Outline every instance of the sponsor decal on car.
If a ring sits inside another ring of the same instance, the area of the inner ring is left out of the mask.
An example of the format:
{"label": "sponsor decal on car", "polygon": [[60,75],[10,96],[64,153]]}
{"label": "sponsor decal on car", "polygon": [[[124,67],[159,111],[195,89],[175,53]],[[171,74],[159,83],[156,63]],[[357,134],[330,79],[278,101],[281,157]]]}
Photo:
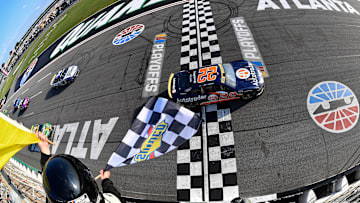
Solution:
{"label": "sponsor decal on car", "polygon": [[[300,2],[299,0],[292,0],[293,4],[294,5],[295,5],[297,9],[311,9],[315,10],[319,9],[332,11],[343,12],[347,13],[360,15],[360,13],[352,6],[347,2],[346,1],[334,0],[312,0],[304,1]],[[289,0],[282,0],[278,1],[270,0],[259,0],[257,10],[260,11],[267,9],[272,9],[276,10],[281,9],[291,9],[294,8],[290,6],[289,2],[292,2]]]}
{"label": "sponsor decal on car", "polygon": [[243,17],[238,17],[230,19],[230,20],[236,36],[239,45],[244,60],[250,61],[259,62],[263,65],[261,70],[263,74],[264,77],[269,77],[269,74],[267,70],[262,57],[259,49],[255,41],[251,31],[244,19]]}
{"label": "sponsor decal on car", "polygon": [[212,94],[208,96],[208,100],[211,101],[218,100],[219,97],[217,95],[213,94]]}
{"label": "sponsor decal on car", "polygon": [[32,72],[38,61],[38,58],[37,58],[35,59],[34,59],[27,69],[26,70],[26,71],[23,76],[20,82],[20,86],[24,85],[27,80]]}
{"label": "sponsor decal on car", "polygon": [[308,95],[307,101],[307,105],[308,111],[311,117],[316,124],[323,129],[329,132],[334,133],[342,133],[350,130],[357,124],[359,115],[359,104],[356,96],[352,90],[348,87],[340,82],[332,81],[325,81],[317,84],[311,89]]}
{"label": "sponsor decal on car", "polygon": [[180,103],[189,103],[198,101],[206,99],[207,96],[205,95],[199,95],[196,97],[184,98],[178,99],[180,98],[177,98],[177,102]]}
{"label": "sponsor decal on car", "polygon": [[142,97],[145,98],[158,95],[159,91],[159,86],[161,75],[161,73],[165,51],[166,35],[167,34],[163,33],[155,36],[154,43],[151,54],[150,58],[146,75]]}
{"label": "sponsor decal on car", "polygon": [[242,95],[242,93],[238,92],[215,92],[208,96],[208,101],[203,102],[199,105],[206,105],[220,102],[229,101],[233,100],[240,99]]}
{"label": "sponsor decal on car", "polygon": [[143,24],[136,24],[124,29],[118,35],[117,34],[113,40],[113,45],[122,45],[132,40],[138,36],[142,33],[145,27]]}
{"label": "sponsor decal on car", "polygon": [[236,76],[240,79],[246,79],[250,77],[250,71],[248,69],[244,68],[241,68],[236,71]]}
{"label": "sponsor decal on car", "polygon": [[257,86],[258,87],[259,86],[258,81],[256,74],[256,72],[252,64],[250,67],[250,72],[252,77],[248,80],[252,80],[253,85]]}
{"label": "sponsor decal on car", "polygon": [[133,159],[138,162],[151,159],[155,157],[154,153],[156,149],[160,147],[162,142],[162,138],[168,127],[168,123],[164,120],[163,121],[155,125],[155,127],[150,127],[148,131],[148,137],[144,142],[141,147],[139,152],[135,155]]}

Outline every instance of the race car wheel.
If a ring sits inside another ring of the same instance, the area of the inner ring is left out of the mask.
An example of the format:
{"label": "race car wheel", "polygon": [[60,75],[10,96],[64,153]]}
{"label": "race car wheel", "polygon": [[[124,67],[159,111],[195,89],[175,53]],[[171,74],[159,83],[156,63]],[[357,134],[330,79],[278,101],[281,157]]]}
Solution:
{"label": "race car wheel", "polygon": [[247,100],[251,99],[255,96],[255,92],[246,92],[242,95],[242,99]]}
{"label": "race car wheel", "polygon": [[264,84],[263,87],[258,91],[257,96],[259,96],[264,92],[265,86]]}

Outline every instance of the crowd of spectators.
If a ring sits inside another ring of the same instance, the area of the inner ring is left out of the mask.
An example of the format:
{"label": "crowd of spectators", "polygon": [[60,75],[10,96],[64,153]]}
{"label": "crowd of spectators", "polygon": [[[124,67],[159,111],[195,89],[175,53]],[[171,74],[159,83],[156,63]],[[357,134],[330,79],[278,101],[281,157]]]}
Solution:
{"label": "crowd of spectators", "polygon": [[8,188],[2,181],[2,177],[0,177],[0,203],[9,203],[11,202]]}
{"label": "crowd of spectators", "polygon": [[18,60],[22,55],[29,47],[30,45],[47,26],[59,15],[68,7],[73,4],[76,0],[54,0],[54,1],[50,7],[41,15],[42,17],[36,21],[33,25],[25,35],[20,41],[16,43],[14,50],[10,51],[10,56],[6,63],[2,63],[1,68],[3,68],[5,71],[10,72],[11,71]]}

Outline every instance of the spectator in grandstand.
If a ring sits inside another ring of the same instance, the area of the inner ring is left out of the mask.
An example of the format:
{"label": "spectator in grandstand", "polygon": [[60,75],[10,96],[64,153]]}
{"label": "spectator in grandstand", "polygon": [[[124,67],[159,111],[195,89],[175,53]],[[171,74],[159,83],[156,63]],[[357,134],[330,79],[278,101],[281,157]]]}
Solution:
{"label": "spectator in grandstand", "polygon": [[121,203],[121,194],[115,187],[110,179],[110,171],[99,171],[102,182],[103,193],[100,192],[96,183],[89,169],[75,157],[68,155],[59,155],[51,156],[49,145],[47,138],[42,132],[36,132],[37,137],[42,141],[38,145],[41,152],[41,160],[40,160],[43,172],[42,171],[43,181],[43,186],[47,196],[47,200],[51,202],[79,202],[102,202]]}

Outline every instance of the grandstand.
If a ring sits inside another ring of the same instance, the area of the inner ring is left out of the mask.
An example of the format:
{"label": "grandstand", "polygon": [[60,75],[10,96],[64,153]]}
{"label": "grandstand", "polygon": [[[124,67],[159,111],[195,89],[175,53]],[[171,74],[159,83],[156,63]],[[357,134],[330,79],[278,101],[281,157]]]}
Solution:
{"label": "grandstand", "polygon": [[[13,191],[19,194],[19,197],[13,197],[16,199],[20,199],[25,202],[45,202],[46,197],[42,185],[41,177],[36,169],[32,169],[25,164],[18,161],[12,158],[4,167],[2,171],[3,171],[5,175],[7,180],[2,182],[6,182],[10,186],[7,188],[12,188]],[[8,192],[11,190],[8,190],[7,194],[11,194]]]}

